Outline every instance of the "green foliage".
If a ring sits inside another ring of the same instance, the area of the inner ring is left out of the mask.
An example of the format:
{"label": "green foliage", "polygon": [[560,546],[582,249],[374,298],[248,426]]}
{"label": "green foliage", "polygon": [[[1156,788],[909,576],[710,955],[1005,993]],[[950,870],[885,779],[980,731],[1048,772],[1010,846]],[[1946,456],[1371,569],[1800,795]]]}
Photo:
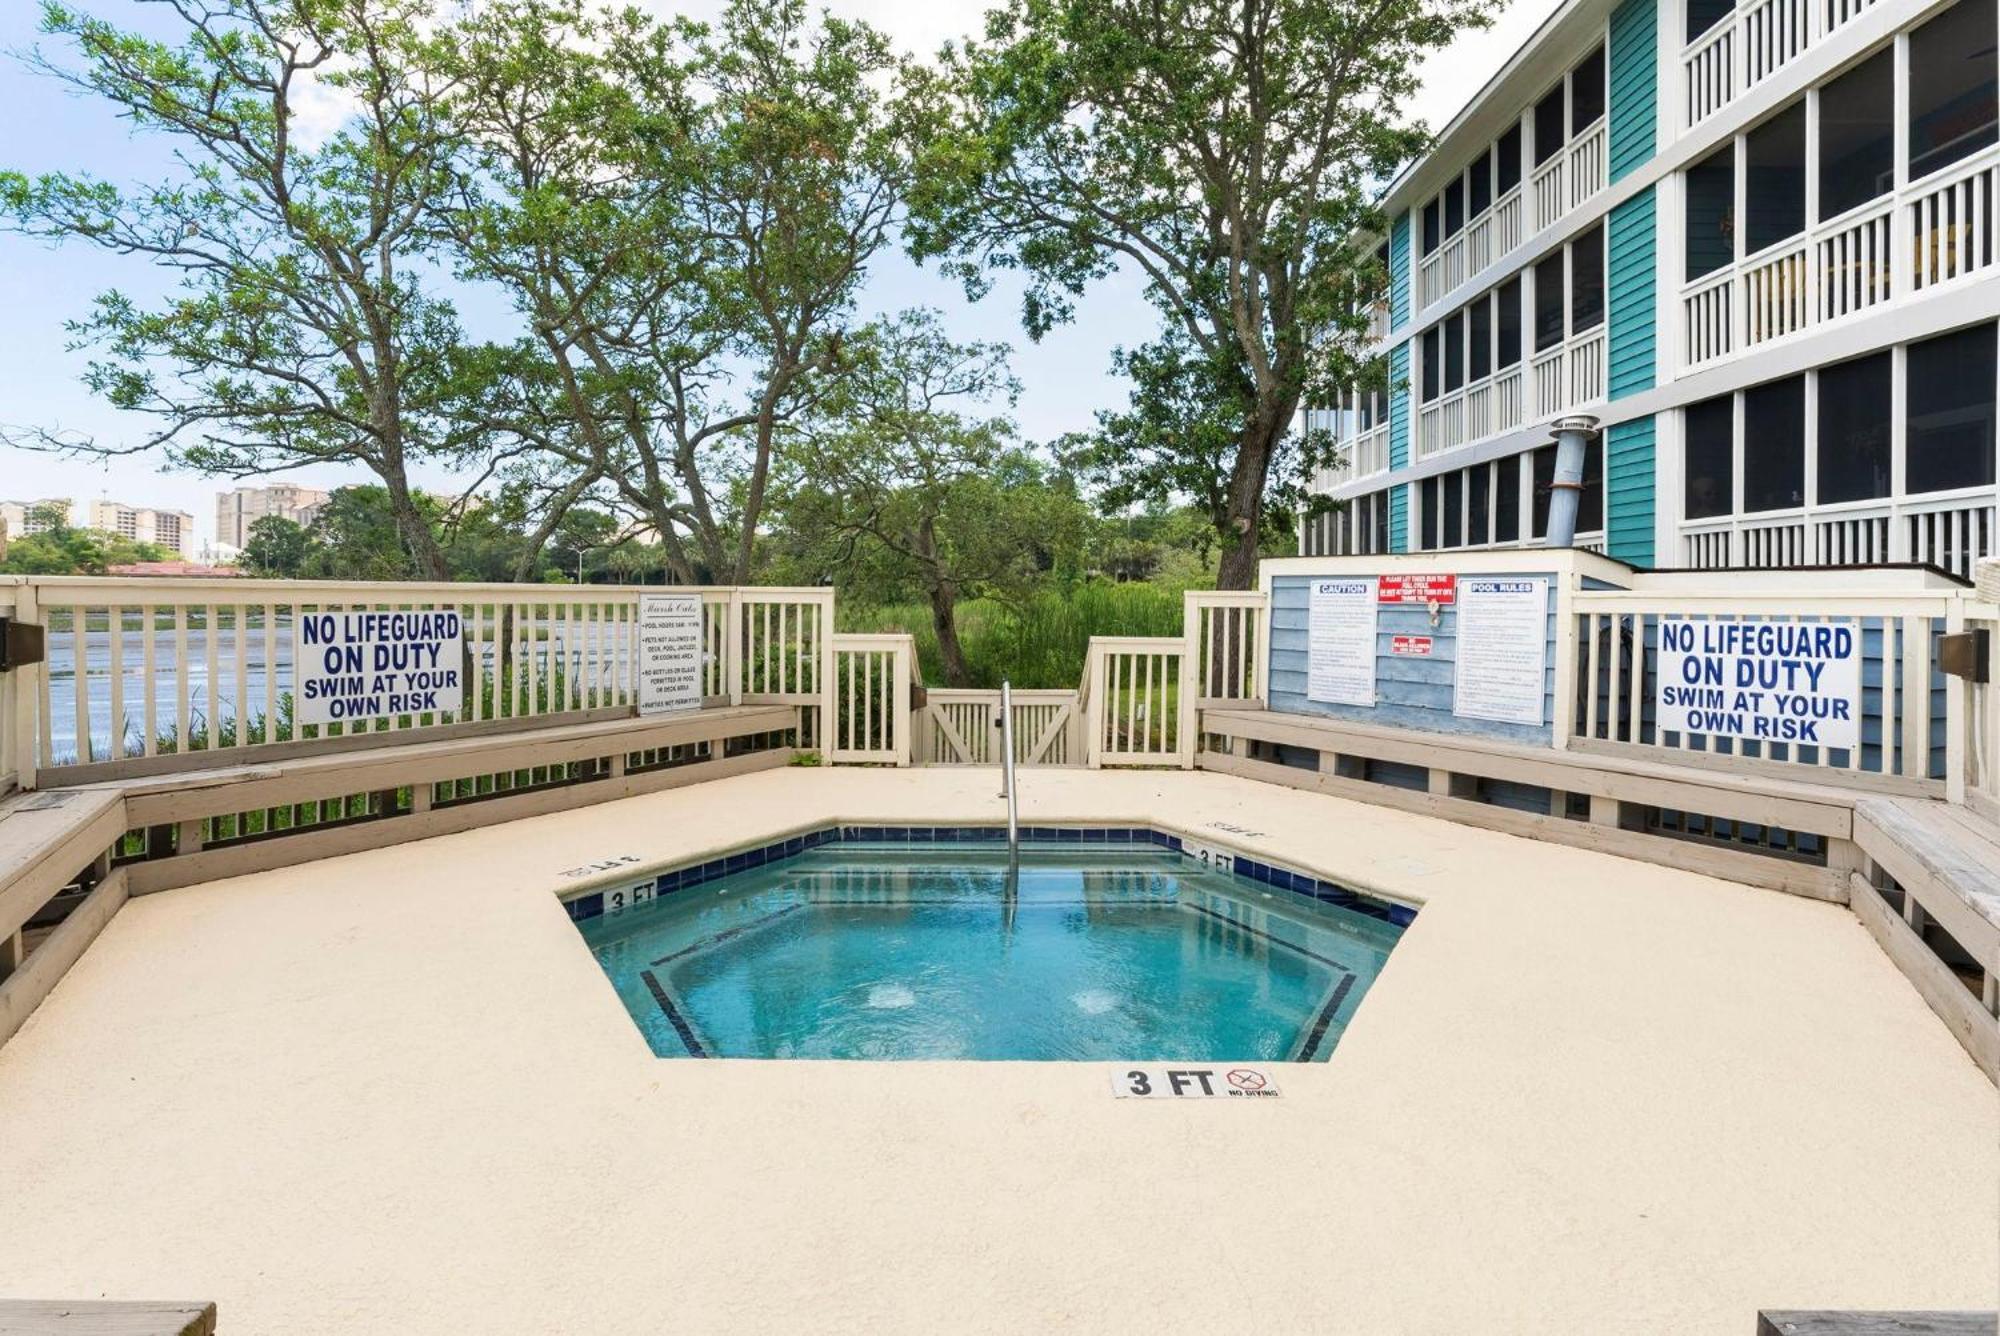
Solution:
{"label": "green foliage", "polygon": [[[85,383],[114,407],[156,419],[155,431],[130,446],[40,435],[39,444],[109,455],[161,450],[172,463],[214,474],[241,475],[327,460],[362,464],[382,479],[407,556],[397,574],[443,575],[443,562],[412,499],[407,466],[422,457],[483,454],[484,422],[457,413],[460,332],[452,308],[423,285],[435,204],[448,183],[447,134],[425,52],[436,16],[432,0],[291,0],[279,6],[244,0],[172,6],[172,15],[141,33],[44,0],[41,29],[70,48],[74,64],[36,54],[35,64],[172,146],[174,166],[163,176],[128,189],[83,173],[0,173],[0,224],[35,238],[83,243],[151,261],[175,281],[168,295],[150,303],[112,289],[69,328],[77,346],[98,349]],[[295,130],[293,101],[312,79],[351,113],[323,143],[307,144]]]}
{"label": "green foliage", "polygon": [[[1021,688],[1070,688],[1079,684],[1091,636],[1176,636],[1182,633],[1181,589],[1168,584],[1088,582],[1069,587],[1047,587],[1015,606],[988,599],[960,605],[958,624],[972,687],[997,687],[1004,678]],[[904,632],[914,636],[925,683],[944,685],[942,661],[927,606],[919,604],[866,606],[847,600],[838,606],[840,630],[858,632]]]}
{"label": "green foliage", "polygon": [[1022,321],[1035,338],[1066,318],[1090,284],[1122,266],[1140,273],[1163,324],[1159,338],[1123,358],[1137,382],[1133,412],[1104,426],[1097,465],[1110,473],[1129,463],[1139,495],[1158,496],[1168,484],[1210,506],[1224,545],[1223,584],[1243,588],[1252,576],[1268,480],[1302,397],[1351,376],[1364,338],[1366,308],[1384,282],[1367,235],[1378,226],[1372,191],[1423,145],[1424,133],[1404,115],[1419,58],[1490,15],[1493,0],[1011,0],[988,16],[986,38],[947,55],[924,90],[951,125],[915,144],[920,184],[912,199],[911,249],[920,258],[940,258],[976,297],[1000,270],[1025,275]]}
{"label": "green foliage", "polygon": [[306,529],[295,521],[280,515],[267,515],[253,522],[238,565],[249,575],[265,578],[297,579],[303,574],[310,545]]}
{"label": "green foliage", "polygon": [[111,566],[172,560],[178,555],[155,544],[140,542],[107,531],[72,528],[66,514],[50,507],[35,516],[48,526],[38,532],[10,540],[0,560],[0,574],[23,575],[104,575]]}

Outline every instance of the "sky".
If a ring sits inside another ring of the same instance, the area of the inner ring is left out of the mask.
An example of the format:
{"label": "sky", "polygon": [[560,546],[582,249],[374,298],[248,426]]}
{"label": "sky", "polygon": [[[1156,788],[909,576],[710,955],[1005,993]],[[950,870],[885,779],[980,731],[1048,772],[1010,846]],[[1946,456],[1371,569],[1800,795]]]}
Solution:
{"label": "sky", "polygon": [[[979,303],[968,303],[957,285],[893,252],[872,265],[862,303],[872,313],[923,305],[939,308],[957,338],[1010,342],[1022,394],[1014,415],[1026,439],[1045,441],[1091,425],[1095,411],[1124,404],[1126,386],[1108,371],[1111,351],[1146,340],[1156,323],[1137,282],[1120,274],[1090,291],[1073,322],[1032,344],[1019,329],[1017,289],[999,289]],[[144,438],[150,420],[121,413],[93,397],[81,382],[89,355],[68,349],[64,322],[85,316],[96,293],[115,289],[140,297],[163,288],[141,259],[111,256],[75,243],[60,248],[10,234],[0,236],[0,427],[61,430],[119,443]],[[0,6],[0,146],[0,167],[31,173],[80,170],[120,183],[154,180],[171,165],[158,138],[134,134],[103,107],[26,68],[17,56],[37,44],[34,2],[7,0]],[[129,457],[103,462],[58,457],[0,443],[0,500],[67,496],[82,504],[96,498],[190,512],[202,543],[214,537],[214,496],[237,482],[166,469],[158,458]],[[1427,62],[1414,114],[1441,129],[1557,6],[1557,0],[1511,0],[1490,30],[1465,36]],[[829,9],[879,26],[906,50],[925,52],[979,28],[987,0],[830,0]],[[325,488],[371,480],[364,469],[321,467],[279,477]],[[132,0],[80,0],[86,13],[128,24],[146,8]],[[719,7],[713,0],[641,0],[649,8],[708,17]],[[420,472],[419,484],[452,491],[447,474]]]}

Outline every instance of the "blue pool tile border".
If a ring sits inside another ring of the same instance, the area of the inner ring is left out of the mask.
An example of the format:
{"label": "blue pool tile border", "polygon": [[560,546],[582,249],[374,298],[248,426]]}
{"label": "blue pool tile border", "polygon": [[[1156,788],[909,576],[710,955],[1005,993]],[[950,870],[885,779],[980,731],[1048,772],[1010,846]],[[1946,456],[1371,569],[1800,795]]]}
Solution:
{"label": "blue pool tile border", "polygon": [[[654,880],[654,896],[670,895],[708,881],[785,860],[822,845],[845,843],[1003,843],[1006,829],[998,826],[895,826],[850,824],[803,832],[766,845],[660,873]],[[1410,926],[1418,912],[1413,908],[1367,895],[1339,883],[1238,855],[1232,857],[1233,872],[1250,880],[1303,895],[1401,927]],[[1148,827],[1098,827],[1022,826],[1018,831],[1023,842],[1064,845],[1149,845],[1177,852],[1184,851],[1181,836]],[[595,890],[564,901],[569,917],[576,923],[603,916],[604,892]]]}

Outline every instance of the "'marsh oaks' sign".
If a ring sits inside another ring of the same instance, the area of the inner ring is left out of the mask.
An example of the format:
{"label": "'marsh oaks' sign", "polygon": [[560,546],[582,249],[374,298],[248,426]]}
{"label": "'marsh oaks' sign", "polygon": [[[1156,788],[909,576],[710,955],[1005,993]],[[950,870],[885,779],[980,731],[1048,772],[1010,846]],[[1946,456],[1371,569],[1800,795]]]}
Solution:
{"label": "'marsh oaks' sign", "polygon": [[1856,624],[1845,622],[1799,623],[1727,619],[1693,620],[1663,618],[1660,625],[1657,701],[1659,730],[1845,749],[1858,747],[1862,638]]}
{"label": "'marsh oaks' sign", "polygon": [[295,721],[299,724],[319,724],[458,710],[463,704],[462,618],[455,609],[406,612],[300,613],[294,629]]}

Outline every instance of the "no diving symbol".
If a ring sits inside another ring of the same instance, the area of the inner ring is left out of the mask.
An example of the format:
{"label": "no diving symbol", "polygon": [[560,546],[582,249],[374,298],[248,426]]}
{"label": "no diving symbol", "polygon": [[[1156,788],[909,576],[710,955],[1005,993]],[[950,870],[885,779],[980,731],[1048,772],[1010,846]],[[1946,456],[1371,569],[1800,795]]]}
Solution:
{"label": "no diving symbol", "polygon": [[1266,1078],[1261,1074],[1251,1069],[1236,1069],[1227,1073],[1226,1079],[1233,1088],[1249,1091],[1262,1090],[1267,1083]]}

